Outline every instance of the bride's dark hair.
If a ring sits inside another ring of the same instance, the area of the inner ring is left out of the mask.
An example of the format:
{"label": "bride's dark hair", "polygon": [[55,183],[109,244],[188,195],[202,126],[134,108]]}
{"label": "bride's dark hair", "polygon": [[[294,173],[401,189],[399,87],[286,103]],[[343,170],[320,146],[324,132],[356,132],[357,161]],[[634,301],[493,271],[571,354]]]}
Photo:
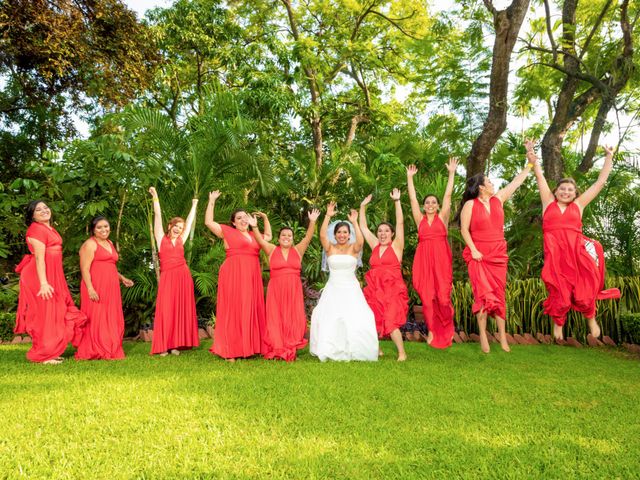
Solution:
{"label": "bride's dark hair", "polygon": [[351,231],[350,225],[348,222],[344,221],[340,221],[339,223],[338,221],[334,227],[334,236],[337,234],[338,230],[342,227],[346,227],[350,235]]}

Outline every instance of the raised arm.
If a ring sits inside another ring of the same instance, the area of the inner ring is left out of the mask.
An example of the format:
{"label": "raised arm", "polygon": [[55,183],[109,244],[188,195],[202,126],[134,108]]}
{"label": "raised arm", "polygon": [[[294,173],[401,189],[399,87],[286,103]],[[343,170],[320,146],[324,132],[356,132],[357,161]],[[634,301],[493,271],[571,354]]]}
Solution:
{"label": "raised arm", "polygon": [[263,236],[266,241],[269,242],[271,241],[273,237],[270,222],[267,215],[265,213],[261,212],[255,212],[255,215],[259,216],[263,219],[264,227],[264,232]]}
{"label": "raised arm", "polygon": [[446,167],[448,171],[448,179],[444,196],[443,201],[442,208],[440,212],[440,218],[446,227],[449,223],[449,219],[451,210],[451,201],[453,190],[456,170],[458,163],[457,158],[450,157]]}
{"label": "raised arm", "polygon": [[331,247],[331,243],[328,238],[327,233],[328,228],[331,218],[335,215],[336,211],[336,202],[333,201],[328,204],[326,213],[321,226],[319,235],[321,244],[326,253],[329,253]]}
{"label": "raised arm", "polygon": [[80,260],[80,269],[83,281],[84,281],[90,300],[95,302],[99,301],[99,297],[93,286],[90,272],[90,268],[94,258],[97,245],[94,241],[85,241],[81,247],[79,252]]}
{"label": "raised arm", "polygon": [[596,182],[589,187],[585,192],[578,197],[575,201],[582,210],[597,196],[604,186],[612,169],[613,163],[613,157],[615,148],[611,146],[604,146],[605,154],[605,162]]}
{"label": "raised arm", "polygon": [[40,284],[40,288],[37,294],[45,300],[52,299],[54,292],[54,288],[49,284],[46,273],[46,266],[45,257],[46,245],[42,242],[36,239],[27,236],[27,241],[32,245],[34,252],[33,254],[35,258],[36,266],[36,271]]}
{"label": "raised arm", "polygon": [[524,182],[532,168],[536,164],[528,162],[523,169],[511,182],[501,189],[494,195],[504,204],[510,198],[520,185]]}
{"label": "raised arm", "polygon": [[181,236],[183,244],[187,241],[193,227],[196,214],[197,210],[198,198],[192,199],[192,204],[191,209],[189,213],[185,222],[185,227]]}
{"label": "raised arm", "polygon": [[396,225],[395,229],[396,229],[395,237],[393,242],[398,249],[403,250],[404,246],[404,225],[403,214],[401,204],[401,193],[399,189],[394,188],[390,195],[394,203],[395,207]]}
{"label": "raised arm", "polygon": [[421,221],[423,217],[419,204],[416,193],[413,178],[417,172],[417,167],[414,165],[410,165],[407,168],[407,181],[408,191],[410,202],[412,214],[416,227],[419,227]]}
{"label": "raised arm", "polygon": [[156,189],[152,186],[148,190],[152,197],[154,214],[154,236],[156,243],[158,251],[160,251],[161,242],[164,235],[164,229],[160,204],[158,195]]}
{"label": "raised arm", "polygon": [[214,221],[214,214],[215,202],[217,198],[221,195],[219,191],[214,191],[209,193],[209,200],[205,214],[205,226],[215,235],[220,238],[223,238],[223,232],[220,224]]}
{"label": "raised arm", "polygon": [[355,235],[356,239],[353,245],[353,253],[359,253],[362,249],[364,242],[364,238],[361,230],[358,223],[358,211],[354,209],[351,209],[349,214],[347,218],[351,223],[354,227]]}
{"label": "raised arm", "polygon": [[543,212],[544,212],[549,204],[553,202],[554,196],[548,185],[537,156],[534,150],[534,141],[530,139],[525,140],[526,156],[529,164],[533,164],[533,169],[538,186]]}
{"label": "raised arm", "polygon": [[303,239],[294,247],[298,253],[301,258],[312,240],[314,235],[316,222],[320,215],[320,211],[317,209],[312,209],[308,214],[309,222],[306,233]]}
{"label": "raised arm", "polygon": [[473,259],[477,260],[481,260],[483,256],[477,249],[471,237],[469,229],[472,214],[473,204],[473,200],[469,200],[463,205],[460,215],[461,234],[466,244],[470,248]]}
{"label": "raised arm", "polygon": [[272,254],[276,247],[272,244],[265,240],[258,227],[258,222],[256,216],[252,215],[248,215],[248,222],[252,230],[255,239],[260,246],[265,252],[269,256]]}
{"label": "raised arm", "polygon": [[359,220],[359,226],[364,238],[371,249],[374,249],[379,243],[376,236],[370,231],[367,224],[366,215],[366,207],[370,202],[373,196],[370,194],[362,201],[360,205]]}

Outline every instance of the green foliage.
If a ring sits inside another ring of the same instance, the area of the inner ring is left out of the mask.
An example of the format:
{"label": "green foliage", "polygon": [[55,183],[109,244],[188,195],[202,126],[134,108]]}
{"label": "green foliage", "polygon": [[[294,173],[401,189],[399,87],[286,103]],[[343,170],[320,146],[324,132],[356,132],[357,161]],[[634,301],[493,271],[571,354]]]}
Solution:
{"label": "green foliage", "polygon": [[620,315],[620,322],[621,322],[623,331],[628,340],[629,340],[633,343],[640,344],[640,311],[635,313],[624,313]]}

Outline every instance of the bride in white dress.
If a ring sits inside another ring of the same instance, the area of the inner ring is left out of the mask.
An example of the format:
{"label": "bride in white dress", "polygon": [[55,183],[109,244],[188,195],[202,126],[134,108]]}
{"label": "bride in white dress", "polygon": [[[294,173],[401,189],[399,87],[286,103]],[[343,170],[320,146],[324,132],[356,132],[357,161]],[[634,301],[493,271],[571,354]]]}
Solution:
{"label": "bride in white dress", "polygon": [[357,221],[358,214],[357,210],[351,210],[348,218],[355,231],[356,243],[349,243],[351,235],[350,226],[348,222],[338,222],[334,230],[336,244],[330,242],[327,233],[330,218],[335,215],[336,203],[331,201],[327,208],[327,212],[320,230],[320,241],[326,253],[330,274],[329,279],[312,314],[310,338],[310,353],[323,361],[329,360],[346,361],[354,360],[377,361],[379,349],[374,315],[367,303],[355,274],[358,255],[362,249],[364,240]]}

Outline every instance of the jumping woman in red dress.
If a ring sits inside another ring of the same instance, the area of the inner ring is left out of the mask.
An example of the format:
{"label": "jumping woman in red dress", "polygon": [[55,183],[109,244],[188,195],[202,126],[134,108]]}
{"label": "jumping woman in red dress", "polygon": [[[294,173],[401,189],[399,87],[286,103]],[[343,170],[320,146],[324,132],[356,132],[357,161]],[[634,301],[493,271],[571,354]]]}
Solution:
{"label": "jumping woman in red dress", "polygon": [[27,226],[26,239],[30,254],[25,256],[16,269],[20,276],[20,290],[16,326],[16,333],[26,333],[32,338],[32,347],[27,353],[27,357],[30,361],[48,364],[59,364],[64,360],[61,356],[70,341],[75,347],[80,340],[86,317],[73,303],[64,274],[62,258],[62,238],[51,225],[51,210],[44,202],[37,200],[29,203],[26,210],[25,221]]}
{"label": "jumping woman in red dress", "polygon": [[486,331],[487,316],[495,317],[498,328],[500,345],[504,351],[509,352],[510,348],[507,341],[505,328],[506,310],[505,293],[508,261],[507,246],[504,236],[504,218],[503,205],[524,181],[533,166],[531,162],[507,185],[496,193],[493,184],[484,174],[477,174],[468,179],[463,197],[460,217],[461,233],[466,245],[462,255],[468,267],[469,277],[474,296],[473,313],[477,314],[481,346],[483,353],[489,353],[490,349]]}
{"label": "jumping woman in red dress", "polygon": [[582,212],[603,188],[611,171],[614,148],[605,146],[605,162],[596,182],[581,195],[573,178],[564,178],[559,181],[554,191],[550,190],[533,149],[533,140],[526,141],[528,159],[536,165],[534,169],[539,188],[543,213],[544,264],[541,275],[549,295],[544,304],[544,313],[550,315],[554,323],[554,337],[559,343],[563,343],[563,327],[568,311],[572,309],[583,314],[587,321],[593,343],[600,335],[601,331],[596,319],[596,300],[603,299],[620,298],[619,289],[604,290],[605,262],[602,245],[598,242],[582,235]]}
{"label": "jumping woman in red dress", "polygon": [[303,290],[300,277],[301,271],[301,260],[314,235],[315,225],[320,214],[319,210],[315,209],[308,213],[309,223],[305,237],[298,244],[294,245],[293,229],[286,227],[282,228],[279,234],[278,247],[265,241],[259,231],[256,217],[249,216],[249,222],[253,230],[254,237],[268,256],[270,268],[270,280],[267,288],[266,307],[266,327],[263,337],[265,348],[263,356],[268,359],[279,358],[289,362],[296,360],[296,352],[306,346],[308,342],[304,337],[307,326],[307,319],[305,311]]}
{"label": "jumping woman in red dress", "polygon": [[366,206],[372,200],[372,195],[367,196],[360,205],[360,228],[367,243],[372,250],[370,258],[370,268],[365,277],[367,285],[363,290],[364,295],[370,308],[374,312],[377,333],[379,338],[390,336],[398,351],[398,361],[405,361],[407,357],[404,347],[401,333],[399,329],[406,323],[408,308],[408,291],[402,275],[401,265],[404,246],[404,228],[403,217],[400,199],[401,193],[398,189],[394,189],[390,195],[395,205],[396,224],[395,229],[389,222],[383,222],[377,226],[376,236],[368,229],[366,217]]}
{"label": "jumping woman in red dress", "polygon": [[120,282],[127,287],[131,287],[134,283],[120,274],[116,266],[119,256],[114,246],[109,239],[110,225],[106,218],[102,216],[98,216],[91,221],[90,228],[93,236],[85,241],[80,249],[80,268],[82,276],[81,293],[81,311],[89,318],[75,355],[76,359],[90,360],[95,359],[121,359],[125,357],[122,347],[124,332],[124,318],[121,299]]}
{"label": "jumping woman in red dress", "polygon": [[198,327],[193,280],[184,255],[184,246],[192,230],[197,209],[198,199],[193,199],[191,209],[186,220],[176,216],[170,220],[165,234],[160,203],[155,187],[150,187],[149,191],[153,198],[154,218],[154,232],[160,263],[160,276],[157,295],[151,353],[165,356],[169,353],[179,355],[181,350],[199,346]]}
{"label": "jumping woman in red dress", "polygon": [[407,169],[407,183],[413,218],[418,229],[419,240],[414,259],[412,273],[413,285],[420,297],[427,326],[429,331],[427,341],[433,348],[446,348],[451,345],[454,332],[454,312],[451,295],[453,277],[452,270],[452,254],[448,239],[448,228],[451,206],[451,200],[457,163],[457,159],[450,158],[447,166],[448,178],[441,210],[437,197],[431,193],[425,196],[423,201],[424,215],[420,209],[413,180],[418,168],[411,164]]}
{"label": "jumping woman in red dress", "polygon": [[[260,247],[253,234],[248,230],[249,224],[247,211],[237,210],[232,213],[230,227],[214,221],[215,200],[220,196],[219,190],[209,193],[209,201],[205,216],[205,225],[218,237],[224,240],[226,258],[220,268],[218,282],[216,320],[214,331],[214,339],[211,352],[232,362],[237,358],[249,357],[266,351],[263,339],[265,328],[265,311],[264,294],[259,257]],[[265,215],[260,213],[264,221],[264,239],[268,242],[272,237],[270,225]]]}

